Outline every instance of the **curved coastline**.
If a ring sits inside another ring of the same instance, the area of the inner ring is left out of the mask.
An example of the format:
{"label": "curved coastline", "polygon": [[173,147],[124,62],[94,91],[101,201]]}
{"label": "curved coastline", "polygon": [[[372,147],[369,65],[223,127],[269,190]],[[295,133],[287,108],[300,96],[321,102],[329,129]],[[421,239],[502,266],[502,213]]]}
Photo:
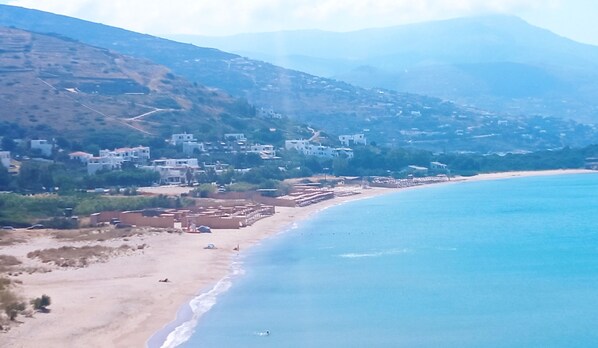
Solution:
{"label": "curved coastline", "polygon": [[[303,208],[278,208],[274,216],[261,220],[246,228],[238,230],[218,230],[210,235],[206,234],[197,235],[187,234],[176,235],[164,233],[132,238],[131,243],[145,243],[149,246],[143,252],[123,257],[115,257],[104,263],[94,264],[82,269],[60,270],[48,273],[23,274],[21,279],[27,286],[24,290],[27,297],[37,296],[41,293],[48,293],[53,300],[52,313],[48,315],[39,315],[3,335],[3,344],[10,347],[66,346],[89,346],[93,347],[108,346],[124,347],[148,345],[153,348],[161,345],[171,331],[193,317],[189,305],[190,301],[212,290],[220,281],[231,275],[233,262],[238,261],[238,252],[233,250],[238,244],[243,252],[266,238],[284,232],[293,224],[306,219],[324,209],[350,201],[429,186],[425,185],[401,189],[377,189],[362,190],[360,195],[336,198]],[[461,178],[447,183],[515,178],[529,176],[598,173],[590,170],[554,170],[550,171],[484,174],[468,178]],[[213,243],[219,248],[215,250],[203,250],[207,243]],[[47,248],[48,241],[42,240],[38,242],[40,248]],[[159,283],[158,279],[169,278],[169,283]],[[22,246],[10,246],[17,249]]]}
{"label": "curved coastline", "polygon": [[[203,287],[195,296],[183,304],[179,309],[175,320],[169,323],[153,334],[144,345],[149,348],[173,348],[187,341],[193,333],[194,328],[198,321],[216,302],[217,296],[227,291],[235,277],[244,273],[240,259],[242,255],[237,254],[231,261],[231,266],[228,273],[223,276],[218,282],[207,287]],[[245,252],[253,246],[259,245],[265,239],[294,230],[300,222],[305,220],[326,209],[352,201],[369,198],[399,191],[394,189],[385,189],[376,188],[363,190],[357,195],[337,198],[306,207],[300,208],[277,208],[282,223],[270,222],[273,231],[243,248]],[[268,218],[255,223],[268,223]],[[206,300],[210,303],[201,303]],[[240,266],[236,269],[235,264]],[[226,287],[221,286],[226,283]]]}
{"label": "curved coastline", "polygon": [[[152,339],[145,343],[148,348],[170,348],[175,347],[187,341],[192,334],[194,330],[186,331],[182,328],[188,328],[188,325],[195,326],[201,316],[206,313],[209,309],[199,312],[193,310],[193,301],[198,300],[207,294],[213,293],[217,289],[219,282],[230,280],[234,273],[234,269],[231,267],[231,273],[227,274],[217,283],[207,291],[202,292],[180,308],[179,312],[186,310],[188,315],[182,318],[177,317],[177,320],[170,323],[152,336],[152,338],[159,337],[162,340],[152,342]],[[289,224],[294,224],[310,217],[326,209],[351,201],[369,198],[385,194],[426,187],[431,185],[423,185],[399,189],[378,189],[362,190],[360,195],[338,198],[328,201],[321,202],[313,206],[298,209],[307,209],[304,214],[300,214]],[[581,170],[562,170],[528,171],[508,172],[481,174],[471,177],[460,177],[454,180],[440,184],[448,184],[452,183],[508,179],[537,176],[546,176],[563,175],[597,173],[594,171],[579,169]],[[278,229],[278,233],[285,233],[293,229],[288,225]],[[268,235],[263,238],[268,238],[273,235]],[[219,294],[226,292],[222,291],[217,293]]]}

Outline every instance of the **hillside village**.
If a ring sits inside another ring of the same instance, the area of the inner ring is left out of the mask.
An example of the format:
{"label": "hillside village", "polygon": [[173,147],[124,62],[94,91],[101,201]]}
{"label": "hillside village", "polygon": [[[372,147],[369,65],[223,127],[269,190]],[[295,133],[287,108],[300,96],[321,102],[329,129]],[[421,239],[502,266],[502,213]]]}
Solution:
{"label": "hillside village", "polygon": [[[102,149],[96,154],[80,151],[68,152],[68,160],[85,167],[87,175],[94,175],[100,172],[118,171],[128,166],[159,173],[159,179],[154,183],[163,185],[174,184],[192,184],[197,175],[208,170],[213,170],[216,174],[220,174],[229,169],[230,165],[226,163],[199,163],[198,156],[213,156],[219,154],[254,154],[264,161],[281,160],[274,145],[250,143],[244,134],[238,133],[225,134],[223,140],[216,142],[199,142],[192,133],[173,134],[167,141],[170,147],[178,149],[181,156],[174,158],[151,158],[151,146],[141,146],[116,148],[112,150]],[[277,150],[282,151],[295,151],[301,155],[327,159],[343,158],[350,161],[354,156],[353,150],[350,146],[365,146],[367,142],[364,134],[340,135],[338,140],[344,147],[337,147],[325,146],[310,140],[286,140],[283,148]],[[39,155],[39,159],[31,158],[27,156],[16,155],[14,162],[18,159],[29,161],[49,161],[64,151],[55,142],[44,139],[36,139],[28,141],[28,149],[33,154]],[[13,164],[13,157],[10,151],[0,151],[3,166],[13,175],[17,175],[19,167]],[[245,172],[252,168],[234,168],[240,172]],[[25,140],[16,139],[15,143],[22,144]]]}

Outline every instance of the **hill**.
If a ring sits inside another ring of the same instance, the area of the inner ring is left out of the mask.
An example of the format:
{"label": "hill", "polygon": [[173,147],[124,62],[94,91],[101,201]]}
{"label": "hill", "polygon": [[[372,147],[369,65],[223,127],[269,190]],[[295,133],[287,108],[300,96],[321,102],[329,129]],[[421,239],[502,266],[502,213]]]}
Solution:
{"label": "hill", "polygon": [[582,145],[596,141],[594,128],[542,117],[531,119],[509,118],[497,113],[487,112],[474,108],[466,108],[440,99],[376,88],[372,89],[360,88],[338,80],[323,78],[209,48],[203,48],[67,17],[0,4],[0,23],[38,32],[57,33],[94,46],[106,48],[128,55],[146,59],[167,66],[176,74],[199,84],[220,88],[235,96],[243,98],[256,105],[334,134],[366,132],[369,140],[382,144],[420,147],[437,150],[494,152],[553,148],[568,145]]}
{"label": "hill", "polygon": [[225,133],[246,131],[250,126],[256,130],[265,127],[272,127],[272,120],[255,118],[255,109],[245,102],[220,91],[195,84],[173,74],[169,69],[146,60],[129,57],[101,48],[94,47],[57,35],[44,35],[12,28],[0,27],[0,98],[3,106],[0,110],[0,127],[13,137],[63,137],[73,140],[87,140],[110,134],[110,138],[134,139],[168,135],[174,131],[185,131],[201,133],[205,139],[217,139]]}
{"label": "hill", "polygon": [[503,113],[522,115],[538,114],[546,116],[565,117],[595,124],[598,120],[598,103],[595,97],[598,93],[598,47],[579,43],[531,25],[517,17],[494,15],[480,17],[464,18],[343,33],[312,31],[295,31],[241,35],[226,37],[204,37],[178,36],[181,40],[223,49],[279,64],[286,67],[333,77],[365,87],[376,87],[429,95]]}

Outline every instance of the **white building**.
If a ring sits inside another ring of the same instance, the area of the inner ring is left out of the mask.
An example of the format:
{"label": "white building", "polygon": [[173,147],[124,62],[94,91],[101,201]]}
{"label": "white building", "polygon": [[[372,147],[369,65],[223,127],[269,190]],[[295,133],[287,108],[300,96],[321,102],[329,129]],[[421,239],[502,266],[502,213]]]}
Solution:
{"label": "white building", "polygon": [[348,147],[354,145],[365,145],[368,143],[364,134],[355,134],[353,135],[343,135],[339,136],[339,140],[344,146]]}
{"label": "white building", "polygon": [[1,165],[7,169],[11,168],[10,167],[11,161],[11,156],[10,151],[0,151],[0,165]]}
{"label": "white building", "polygon": [[285,149],[288,150],[294,149],[301,153],[304,153],[310,145],[309,140],[286,140],[285,143]]}
{"label": "white building", "polygon": [[440,162],[431,162],[430,165],[430,169],[434,170],[435,171],[444,171],[448,169],[448,167],[447,165]]}
{"label": "white building", "polygon": [[285,143],[285,149],[289,150],[293,149],[307,156],[313,156],[327,158],[346,158],[351,159],[354,155],[353,150],[349,148],[334,148],[326,146],[310,144],[308,140],[286,140]]}
{"label": "white building", "polygon": [[52,154],[53,148],[53,144],[44,139],[41,139],[37,140],[32,140],[30,141],[31,149],[34,150],[39,150],[43,156],[50,157]]}
{"label": "white building", "polygon": [[182,149],[184,154],[190,156],[194,154],[196,153],[194,152],[205,152],[205,147],[203,143],[193,142],[186,142],[182,143]]}
{"label": "white building", "polygon": [[273,145],[264,145],[256,144],[248,147],[247,152],[250,153],[255,153],[259,154],[262,159],[273,159],[276,157],[276,153]]}
{"label": "white building", "polygon": [[118,148],[114,150],[100,150],[99,157],[116,157],[120,158],[124,161],[129,161],[135,163],[146,163],[150,158],[150,147],[139,146],[138,147],[128,148]]}
{"label": "white building", "polygon": [[107,156],[103,156],[105,157],[99,156],[101,157],[92,157],[88,159],[87,164],[87,171],[90,176],[101,170],[108,170],[108,171],[120,169],[124,161],[122,157]]}
{"label": "white building", "polygon": [[160,166],[181,167],[188,167],[197,168],[199,167],[197,158],[191,158],[189,159],[163,159],[153,160],[152,162],[152,166]]}
{"label": "white building", "polygon": [[185,183],[187,180],[188,173],[194,174],[196,170],[199,170],[198,160],[194,158],[190,159],[161,159],[152,161],[152,165],[143,167],[143,169],[153,170],[159,173],[160,177],[160,184],[178,184]]}
{"label": "white building", "polygon": [[247,140],[244,134],[240,133],[227,133],[229,134],[224,134],[224,139],[227,140],[241,141],[245,141]]}
{"label": "white building", "polygon": [[173,134],[171,138],[171,144],[176,146],[179,145],[183,144],[187,142],[196,142],[198,141],[194,138],[193,134],[181,133],[183,134]]}
{"label": "white building", "polygon": [[78,152],[73,152],[69,154],[69,158],[72,160],[76,160],[79,161],[83,163],[87,163],[92,157],[95,157],[92,154],[80,151],[76,151]]}
{"label": "white building", "polygon": [[414,165],[408,165],[404,170],[407,174],[416,175],[421,175],[423,176],[428,174],[428,168]]}

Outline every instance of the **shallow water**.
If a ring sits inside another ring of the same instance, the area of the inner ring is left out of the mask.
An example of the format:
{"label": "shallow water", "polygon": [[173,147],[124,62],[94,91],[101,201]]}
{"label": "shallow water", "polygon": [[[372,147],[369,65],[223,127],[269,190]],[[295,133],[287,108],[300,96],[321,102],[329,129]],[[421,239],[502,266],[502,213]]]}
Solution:
{"label": "shallow water", "polygon": [[244,274],[233,277],[230,289],[217,297],[208,298],[215,305],[200,318],[194,334],[184,347],[553,347],[598,347],[598,235],[598,174],[524,178],[434,186],[349,203],[326,210],[291,231],[266,241],[243,257]]}

